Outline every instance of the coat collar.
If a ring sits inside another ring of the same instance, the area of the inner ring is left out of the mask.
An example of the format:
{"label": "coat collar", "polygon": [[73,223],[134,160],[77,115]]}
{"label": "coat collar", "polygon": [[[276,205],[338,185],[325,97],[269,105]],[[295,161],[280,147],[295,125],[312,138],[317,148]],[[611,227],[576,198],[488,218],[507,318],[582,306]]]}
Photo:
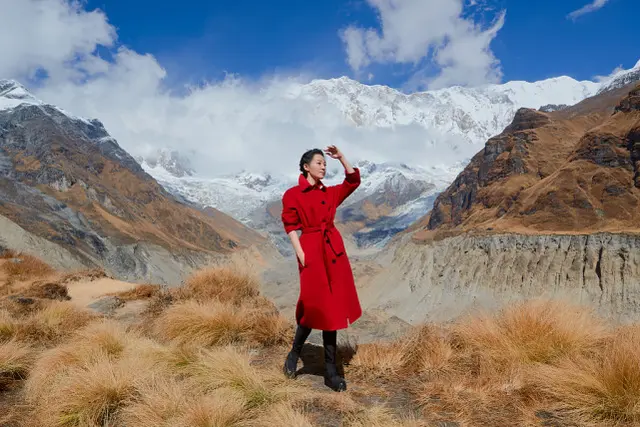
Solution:
{"label": "coat collar", "polygon": [[298,184],[302,191],[304,192],[309,191],[315,188],[318,188],[322,190],[322,191],[326,191],[326,187],[322,182],[321,180],[318,180],[315,185],[311,185],[303,174],[300,174],[299,177]]}

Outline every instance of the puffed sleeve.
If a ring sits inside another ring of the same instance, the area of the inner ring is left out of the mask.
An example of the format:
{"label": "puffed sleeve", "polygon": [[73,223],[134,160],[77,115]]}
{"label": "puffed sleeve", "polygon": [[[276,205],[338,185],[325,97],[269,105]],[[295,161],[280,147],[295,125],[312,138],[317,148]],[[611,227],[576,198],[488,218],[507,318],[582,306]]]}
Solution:
{"label": "puffed sleeve", "polygon": [[354,168],[354,172],[350,173],[345,173],[345,177],[342,183],[336,186],[337,188],[337,204],[338,206],[349,196],[357,189],[361,182],[360,173],[358,168]]}
{"label": "puffed sleeve", "polygon": [[298,230],[302,228],[302,226],[298,212],[296,208],[295,208],[293,196],[290,192],[285,192],[282,199],[282,203],[283,207],[281,217],[284,228],[287,234],[294,230]]}

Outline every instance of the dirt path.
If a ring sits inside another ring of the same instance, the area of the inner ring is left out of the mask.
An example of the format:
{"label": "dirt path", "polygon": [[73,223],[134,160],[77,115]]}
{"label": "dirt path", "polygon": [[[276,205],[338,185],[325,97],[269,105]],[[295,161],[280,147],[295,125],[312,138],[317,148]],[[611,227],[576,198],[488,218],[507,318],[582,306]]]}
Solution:
{"label": "dirt path", "polygon": [[66,284],[71,301],[81,307],[86,307],[106,295],[126,291],[135,288],[139,284],[124,282],[109,278],[101,278],[93,280],[83,280],[75,282],[71,282]]}

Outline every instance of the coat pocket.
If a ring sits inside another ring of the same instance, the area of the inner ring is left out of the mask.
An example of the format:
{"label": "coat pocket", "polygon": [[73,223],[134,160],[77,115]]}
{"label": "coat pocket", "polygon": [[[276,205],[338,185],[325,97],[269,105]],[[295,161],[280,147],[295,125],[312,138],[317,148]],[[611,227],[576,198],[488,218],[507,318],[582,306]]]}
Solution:
{"label": "coat pocket", "polygon": [[346,251],[343,240],[339,232],[334,231],[331,235],[330,241],[330,245],[331,249],[334,253],[336,256],[340,256],[345,255]]}

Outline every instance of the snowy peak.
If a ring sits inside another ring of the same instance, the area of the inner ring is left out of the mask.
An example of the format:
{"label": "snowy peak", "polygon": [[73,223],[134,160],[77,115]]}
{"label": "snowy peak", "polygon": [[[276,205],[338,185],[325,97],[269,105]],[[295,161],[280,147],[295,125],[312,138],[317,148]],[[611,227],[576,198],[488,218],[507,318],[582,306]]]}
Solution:
{"label": "snowy peak", "polygon": [[603,83],[597,93],[602,93],[608,91],[617,89],[627,85],[628,84],[636,81],[640,81],[640,59],[632,69],[626,70],[622,70],[615,74],[608,80]]}
{"label": "snowy peak", "polygon": [[43,103],[35,97],[19,83],[13,80],[4,80],[0,79],[0,110],[13,108],[21,104],[43,105]]}
{"label": "snowy peak", "polygon": [[472,88],[456,86],[443,89],[406,94],[386,86],[371,86],[343,77],[338,79],[316,80],[288,91],[286,96],[316,104],[320,108],[327,105],[337,109],[353,126],[365,128],[395,128],[403,126],[419,126],[425,130],[424,141],[429,146],[442,148],[443,152],[452,148],[464,150],[464,156],[469,154],[464,146],[459,146],[458,141],[473,144],[482,144],[489,138],[498,134],[509,124],[518,108],[524,107],[537,109],[548,104],[573,105],[596,93],[599,87],[598,82],[578,81],[569,77],[561,77],[535,82],[514,81],[499,85],[488,85]]}
{"label": "snowy peak", "polygon": [[191,165],[189,158],[181,154],[177,151],[166,148],[162,148],[144,157],[137,157],[136,159],[140,164],[144,163],[153,169],[161,168],[162,169],[172,176],[177,177],[193,176],[195,172]]}
{"label": "snowy peak", "polygon": [[271,174],[267,173],[262,174],[243,171],[235,176],[239,183],[244,186],[250,189],[258,191],[262,191],[266,189],[274,184],[277,184]]}

